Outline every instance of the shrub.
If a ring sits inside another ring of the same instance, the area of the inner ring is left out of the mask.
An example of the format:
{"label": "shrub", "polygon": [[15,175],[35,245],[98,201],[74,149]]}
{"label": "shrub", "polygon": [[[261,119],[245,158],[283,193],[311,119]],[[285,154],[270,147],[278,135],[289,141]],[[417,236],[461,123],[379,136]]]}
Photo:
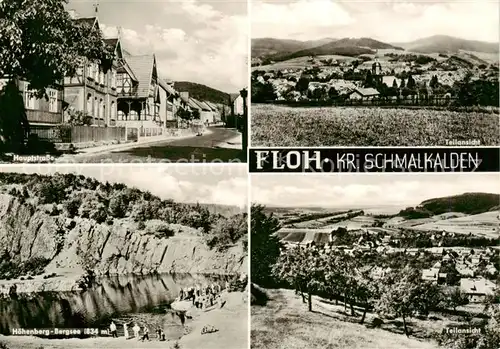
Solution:
{"label": "shrub", "polygon": [[80,206],[81,206],[82,202],[80,198],[71,198],[63,203],[63,206],[67,213],[70,218],[74,217],[78,214]]}
{"label": "shrub", "polygon": [[102,223],[106,221],[107,217],[107,212],[106,207],[103,203],[99,203],[94,206],[94,208],[90,211],[89,216],[89,218],[94,220],[98,223]]}
{"label": "shrub", "polygon": [[174,236],[175,234],[174,230],[172,230],[168,224],[162,221],[156,220],[151,220],[146,223],[146,230],[145,228],[146,233],[155,235],[157,237],[162,238]]}
{"label": "shrub", "polygon": [[109,208],[108,208],[110,216],[117,218],[121,218],[125,217],[127,210],[127,203],[123,195],[124,194],[114,194],[111,198],[109,204]]}

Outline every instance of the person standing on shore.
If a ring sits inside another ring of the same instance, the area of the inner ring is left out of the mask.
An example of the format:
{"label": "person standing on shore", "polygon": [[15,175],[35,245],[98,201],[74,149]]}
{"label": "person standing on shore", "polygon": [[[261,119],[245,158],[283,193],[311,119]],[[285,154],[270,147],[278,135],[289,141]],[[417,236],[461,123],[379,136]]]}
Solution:
{"label": "person standing on shore", "polygon": [[151,340],[149,338],[149,330],[147,326],[145,325],[143,328],[143,334],[142,341],[149,340],[147,341]]}
{"label": "person standing on shore", "polygon": [[125,339],[128,339],[129,335],[128,329],[128,325],[125,323],[123,325],[124,331],[124,335]]}
{"label": "person standing on shore", "polygon": [[134,337],[137,339],[141,338],[140,337],[139,334],[140,328],[136,322],[133,328],[132,328],[134,333]]}
{"label": "person standing on shore", "polygon": [[110,326],[110,331],[113,338],[117,338],[118,337],[117,334],[117,329],[115,324],[112,320]]}

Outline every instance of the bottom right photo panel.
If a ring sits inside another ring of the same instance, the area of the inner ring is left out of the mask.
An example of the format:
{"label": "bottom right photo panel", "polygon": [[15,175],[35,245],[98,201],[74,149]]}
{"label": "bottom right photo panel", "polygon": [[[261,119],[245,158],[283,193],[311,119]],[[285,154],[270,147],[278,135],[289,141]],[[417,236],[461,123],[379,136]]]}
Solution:
{"label": "bottom right photo panel", "polygon": [[251,347],[256,349],[395,348],[498,348],[500,335],[499,286],[499,263],[500,189],[498,185],[498,173],[400,174],[289,174],[285,175],[261,174],[251,176]]}

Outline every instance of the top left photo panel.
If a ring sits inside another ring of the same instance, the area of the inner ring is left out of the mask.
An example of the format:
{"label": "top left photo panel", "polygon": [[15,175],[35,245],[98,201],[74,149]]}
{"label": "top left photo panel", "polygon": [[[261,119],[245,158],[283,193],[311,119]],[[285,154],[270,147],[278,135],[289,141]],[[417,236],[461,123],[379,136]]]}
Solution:
{"label": "top left photo panel", "polygon": [[247,152],[249,52],[249,26],[246,1],[187,0],[181,1],[93,0],[0,1],[0,163],[246,163]]}

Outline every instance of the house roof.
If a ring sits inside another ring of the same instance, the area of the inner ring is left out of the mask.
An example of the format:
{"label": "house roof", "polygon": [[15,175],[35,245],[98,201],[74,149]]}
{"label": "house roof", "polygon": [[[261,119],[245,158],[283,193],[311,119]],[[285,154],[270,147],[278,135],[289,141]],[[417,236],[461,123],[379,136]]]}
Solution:
{"label": "house roof", "polygon": [[492,282],[484,278],[480,278],[476,279],[472,278],[462,278],[460,281],[460,287],[464,293],[470,294],[474,294],[491,295],[494,293],[495,283]]}
{"label": "house roof", "polygon": [[422,272],[422,278],[427,279],[433,279],[437,278],[438,274],[439,271],[435,269],[423,269]]}
{"label": "house roof", "polygon": [[201,106],[198,105],[193,98],[189,98],[187,101],[186,99],[181,97],[191,108],[199,110],[202,110]]}
{"label": "house roof", "polygon": [[130,56],[124,57],[129,66],[136,76],[139,83],[137,90],[137,97],[141,98],[145,98],[149,96],[150,87],[155,60],[155,55],[141,55],[137,56]]}
{"label": "house roof", "polygon": [[191,98],[194,102],[195,103],[198,105],[201,110],[208,111],[206,110],[211,111],[211,109],[207,106],[209,105],[207,105],[201,101],[198,100],[194,98]]}
{"label": "house roof", "polygon": [[363,96],[370,96],[379,95],[379,93],[376,89],[372,88],[356,88],[355,91],[356,91]]}
{"label": "house roof", "polygon": [[107,39],[103,39],[104,43],[114,48],[118,44],[119,40],[118,38],[105,38]]}
{"label": "house roof", "polygon": [[203,108],[203,110],[208,111],[212,111],[212,108],[204,101],[200,101],[200,104]]}
{"label": "house roof", "polygon": [[123,64],[117,69],[117,73],[121,73],[125,72],[126,73],[130,76],[133,81],[137,82],[139,81],[138,79],[126,61],[122,60]]}
{"label": "house roof", "polygon": [[218,110],[217,106],[213,103],[209,101],[205,101],[206,104],[214,111],[218,111]]}
{"label": "house roof", "polygon": [[173,95],[178,95],[178,92],[171,86],[163,80],[161,79],[158,80],[160,86],[170,94]]}
{"label": "house roof", "polygon": [[83,23],[88,24],[92,26],[97,22],[97,17],[93,16],[95,17],[88,17],[76,18],[75,21],[81,24]]}

